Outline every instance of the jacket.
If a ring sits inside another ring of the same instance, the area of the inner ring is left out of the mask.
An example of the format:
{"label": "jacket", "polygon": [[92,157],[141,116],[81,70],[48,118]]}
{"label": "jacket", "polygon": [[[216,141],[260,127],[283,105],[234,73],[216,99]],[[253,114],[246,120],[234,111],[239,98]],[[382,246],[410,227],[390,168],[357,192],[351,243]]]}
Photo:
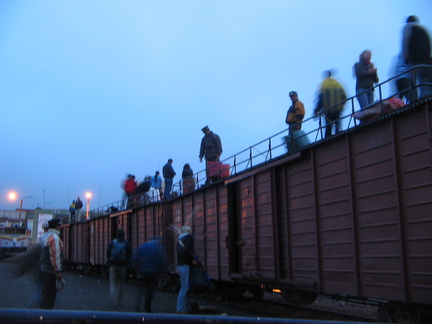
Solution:
{"label": "jacket", "polygon": [[194,258],[193,251],[193,237],[189,234],[183,234],[179,236],[179,240],[177,244],[177,261],[178,265],[189,265],[193,262]]}
{"label": "jacket", "polygon": [[304,106],[302,102],[298,100],[294,101],[296,102],[293,102],[289,109],[287,113],[286,119],[286,123],[290,125],[295,124],[301,123],[305,115],[305,110]]}
{"label": "jacket", "polygon": [[403,31],[403,40],[402,44],[403,56],[406,63],[414,65],[419,64],[431,64],[431,44],[430,37],[426,29],[416,22],[407,23]]}
{"label": "jacket", "polygon": [[125,242],[126,256],[126,260],[125,262],[117,263],[113,263],[113,262],[110,264],[120,265],[124,265],[128,264],[131,258],[132,254],[132,249],[130,244],[127,240],[122,237],[118,237],[117,239],[110,242],[107,249],[107,257],[110,262],[111,255],[111,251],[113,247],[113,245],[115,241],[120,242]]}
{"label": "jacket", "polygon": [[369,69],[370,65],[366,64],[367,63],[362,60],[359,61],[359,62],[354,65],[354,69],[357,80],[356,83],[356,89],[368,89],[373,87],[374,83],[378,83],[379,79],[376,73],[370,74]]}
{"label": "jacket", "polygon": [[60,232],[56,229],[50,229],[40,237],[40,242],[42,249],[40,258],[41,264],[41,272],[50,273],[54,274],[62,271],[62,259],[63,243],[59,236]]}
{"label": "jacket", "polygon": [[203,158],[205,156],[206,161],[207,160],[213,160],[215,159],[222,154],[222,146],[220,137],[216,134],[212,132],[208,133],[210,134],[205,135],[202,139],[201,143],[200,148],[199,158]]}
{"label": "jacket", "polygon": [[152,240],[139,246],[133,255],[131,262],[135,268],[139,271],[139,274],[143,276],[152,275],[158,274],[163,272],[165,268],[165,261],[164,252],[162,246],[160,242],[156,240]]}
{"label": "jacket", "polygon": [[319,113],[319,111],[323,109],[325,113],[331,113],[340,112],[343,108],[344,104],[336,105],[342,102],[347,99],[345,91],[339,82],[334,79],[330,78],[326,78],[322,83],[317,105],[315,110],[315,114]]}
{"label": "jacket", "polygon": [[163,171],[163,175],[165,179],[170,178],[174,178],[174,177],[176,174],[171,164],[170,163],[166,163],[162,170]]}

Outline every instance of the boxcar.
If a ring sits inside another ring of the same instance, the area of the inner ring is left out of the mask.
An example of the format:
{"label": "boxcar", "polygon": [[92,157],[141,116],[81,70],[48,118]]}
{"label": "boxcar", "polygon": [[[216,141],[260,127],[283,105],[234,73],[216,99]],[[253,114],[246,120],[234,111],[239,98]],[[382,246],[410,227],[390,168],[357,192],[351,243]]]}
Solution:
{"label": "boxcar", "polygon": [[195,241],[195,253],[204,265],[211,279],[227,293],[249,291],[259,298],[265,290],[279,291],[286,299],[296,303],[311,303],[318,294],[381,303],[380,320],[430,323],[432,318],[430,308],[432,304],[432,136],[431,97],[407,108],[347,131],[329,140],[323,140],[293,154],[288,154],[232,176],[227,179],[163,203],[152,204],[66,227],[68,260],[73,263],[103,266],[106,262],[104,250],[120,226],[124,229],[134,248],[155,236],[161,236],[166,247],[171,271],[175,271],[175,246],[178,235],[169,229],[187,224],[192,227]]}

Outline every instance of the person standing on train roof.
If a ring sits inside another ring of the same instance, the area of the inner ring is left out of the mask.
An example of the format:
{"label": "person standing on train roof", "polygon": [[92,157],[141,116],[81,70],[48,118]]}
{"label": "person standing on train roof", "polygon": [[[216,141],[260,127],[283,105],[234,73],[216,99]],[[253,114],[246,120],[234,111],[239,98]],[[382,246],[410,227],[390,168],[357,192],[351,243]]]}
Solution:
{"label": "person standing on train roof", "polygon": [[374,84],[378,83],[379,81],[377,70],[374,65],[371,61],[372,53],[370,50],[365,50],[360,54],[359,58],[359,62],[355,63],[354,67],[353,67],[356,79],[356,89],[357,99],[360,105],[361,109],[363,109],[370,105],[374,102]]}
{"label": "person standing on train roof", "polygon": [[321,84],[318,99],[317,105],[314,111],[315,115],[322,115],[325,119],[326,126],[325,137],[326,139],[332,135],[332,130],[334,124],[335,128],[335,135],[341,130],[339,120],[341,112],[344,106],[345,102],[344,102],[347,98],[345,90],[339,82],[332,78],[332,74],[331,69],[323,73],[325,78]]}
{"label": "person standing on train roof", "polygon": [[81,210],[83,206],[83,202],[81,201],[79,196],[78,196],[75,202],[75,208],[76,220],[80,221],[81,219]]}
{"label": "person standing on train roof", "polygon": [[133,207],[134,203],[133,205],[134,200],[133,197],[136,193],[137,184],[134,175],[130,175],[130,176],[126,181],[124,185],[124,190],[126,194],[128,200],[127,203],[127,207],[128,209]]}
{"label": "person standing on train roof", "polygon": [[121,306],[122,302],[122,298],[124,282],[126,277],[127,269],[127,265],[131,259],[132,253],[132,249],[130,244],[125,238],[125,231],[121,228],[117,230],[117,236],[114,240],[109,243],[107,250],[107,254],[108,262],[110,266],[109,276],[110,284],[110,299],[113,306]]}
{"label": "person standing on train roof", "polygon": [[220,161],[220,157],[222,153],[222,146],[220,137],[216,134],[211,131],[207,125],[201,129],[204,134],[204,136],[201,141],[199,157],[201,163],[204,156],[206,160],[206,184],[210,184],[214,180],[209,175],[209,161],[211,162]]}
{"label": "person standing on train roof", "polygon": [[162,170],[165,181],[164,197],[164,201],[170,199],[171,195],[171,191],[173,183],[173,178],[175,177],[176,173],[172,167],[173,159],[170,158],[166,164],[164,166]]}
{"label": "person standing on train roof", "polygon": [[156,189],[161,190],[162,188],[162,182],[159,171],[156,171],[154,176],[151,177],[151,187],[155,188]]}
{"label": "person standing on train roof", "polygon": [[71,217],[70,222],[75,222],[76,208],[76,202],[77,201],[73,200],[69,208],[70,213]]}
{"label": "person standing on train roof", "polygon": [[302,122],[304,118],[305,114],[305,110],[304,105],[301,101],[299,101],[297,92],[292,90],[289,94],[291,101],[292,99],[292,104],[289,109],[288,109],[286,118],[286,122],[289,126],[289,134],[293,134],[294,131],[300,131],[302,126]]}
{"label": "person standing on train roof", "polygon": [[40,268],[42,276],[43,285],[42,286],[42,293],[40,307],[42,309],[54,309],[57,291],[56,286],[57,279],[62,279],[62,259],[63,243],[60,237],[60,230],[62,224],[59,219],[51,219],[48,223],[48,231],[40,237],[40,243],[42,248],[40,258],[41,264]]}
{"label": "person standing on train roof", "polygon": [[411,67],[418,65],[430,65],[430,67],[423,67],[415,69],[414,72],[417,78],[416,83],[419,87],[420,94],[419,98],[423,98],[432,95],[432,74],[431,41],[429,33],[424,27],[419,24],[419,19],[415,16],[409,16],[407,19],[407,23],[403,29],[402,44],[402,51],[405,62]]}

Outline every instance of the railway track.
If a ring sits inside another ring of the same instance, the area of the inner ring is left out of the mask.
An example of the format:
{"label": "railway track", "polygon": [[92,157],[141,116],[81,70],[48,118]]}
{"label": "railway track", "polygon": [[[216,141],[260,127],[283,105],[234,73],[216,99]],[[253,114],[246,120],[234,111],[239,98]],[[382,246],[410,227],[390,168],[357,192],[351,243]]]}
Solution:
{"label": "railway track", "polygon": [[223,302],[231,307],[241,309],[251,314],[251,316],[257,316],[277,318],[303,319],[312,320],[321,320],[351,322],[376,322],[376,307],[365,305],[333,300],[319,297],[316,302],[310,305],[294,305],[283,300],[281,296],[270,294],[265,294],[261,300],[257,300],[251,295],[246,294],[232,299],[228,302]]}

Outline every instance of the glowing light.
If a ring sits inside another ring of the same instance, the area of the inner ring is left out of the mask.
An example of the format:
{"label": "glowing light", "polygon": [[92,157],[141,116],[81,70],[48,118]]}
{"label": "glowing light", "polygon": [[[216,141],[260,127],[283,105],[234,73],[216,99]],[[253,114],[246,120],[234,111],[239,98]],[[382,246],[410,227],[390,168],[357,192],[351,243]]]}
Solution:
{"label": "glowing light", "polygon": [[8,196],[10,200],[16,200],[18,198],[18,194],[15,192],[10,192]]}

